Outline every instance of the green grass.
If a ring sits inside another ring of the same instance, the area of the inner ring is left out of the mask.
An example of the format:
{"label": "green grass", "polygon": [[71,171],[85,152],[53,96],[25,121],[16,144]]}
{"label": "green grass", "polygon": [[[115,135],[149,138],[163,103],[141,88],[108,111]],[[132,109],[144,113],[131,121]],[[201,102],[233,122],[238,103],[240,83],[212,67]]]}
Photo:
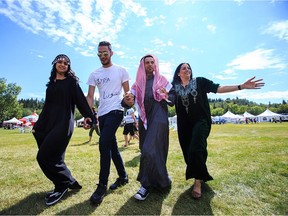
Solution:
{"label": "green grass", "polygon": [[[35,159],[37,151],[36,143],[31,133],[22,134],[17,130],[8,130],[0,129],[0,189],[0,214],[13,215],[102,215],[233,215],[288,215],[288,123],[261,123],[250,125],[236,125],[232,124],[220,125],[213,125],[209,140],[208,148],[209,154],[207,163],[210,173],[215,179],[202,186],[203,196],[198,202],[189,197],[193,180],[185,181],[185,165],[179,145],[176,131],[170,131],[170,146],[167,164],[168,170],[173,182],[170,192],[164,194],[154,190],[144,202],[136,201],[133,197],[140,185],[136,180],[139,167],[139,155],[138,142],[134,140],[128,148],[123,148],[124,141],[122,133],[123,128],[119,128],[117,135],[121,153],[129,176],[129,184],[113,192],[109,191],[101,205],[97,207],[90,204],[89,198],[95,189],[99,173],[99,165],[98,137],[94,133],[93,143],[84,144],[88,139],[88,132],[81,128],[76,128],[66,154],[66,162],[74,177],[82,184],[83,188],[78,193],[68,192],[62,201],[51,207],[46,207],[44,197],[47,191],[52,190],[53,186],[42,173]],[[112,164],[109,181],[110,185],[117,177],[115,168]]]}

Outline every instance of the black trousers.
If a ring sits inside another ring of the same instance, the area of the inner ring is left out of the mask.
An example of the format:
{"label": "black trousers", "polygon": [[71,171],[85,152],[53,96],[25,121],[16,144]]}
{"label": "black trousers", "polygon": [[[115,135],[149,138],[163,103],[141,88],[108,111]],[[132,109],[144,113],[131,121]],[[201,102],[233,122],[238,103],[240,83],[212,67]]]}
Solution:
{"label": "black trousers", "polygon": [[55,190],[60,190],[68,187],[76,181],[72,176],[70,171],[64,161],[66,149],[70,140],[72,133],[67,135],[56,128],[52,130],[47,134],[44,134],[40,132],[35,131],[33,134],[36,140],[38,146],[37,161],[41,169],[47,178],[51,180],[55,186]]}

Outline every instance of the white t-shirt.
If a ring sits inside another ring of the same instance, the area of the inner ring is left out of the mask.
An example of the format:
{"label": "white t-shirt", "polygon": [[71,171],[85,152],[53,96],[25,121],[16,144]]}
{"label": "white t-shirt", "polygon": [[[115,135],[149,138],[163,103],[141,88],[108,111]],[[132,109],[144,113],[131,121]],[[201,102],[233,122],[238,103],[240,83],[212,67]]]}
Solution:
{"label": "white t-shirt", "polygon": [[134,109],[132,108],[131,108],[126,111],[125,120],[126,123],[134,123],[134,118],[133,120],[132,114],[134,113]]}
{"label": "white t-shirt", "polygon": [[87,84],[93,86],[97,86],[99,93],[100,97],[98,111],[98,116],[104,115],[114,110],[123,110],[123,107],[121,105],[121,101],[123,98],[123,93],[122,84],[129,80],[129,75],[125,68],[114,64],[108,68],[101,67],[95,71],[90,74]]}

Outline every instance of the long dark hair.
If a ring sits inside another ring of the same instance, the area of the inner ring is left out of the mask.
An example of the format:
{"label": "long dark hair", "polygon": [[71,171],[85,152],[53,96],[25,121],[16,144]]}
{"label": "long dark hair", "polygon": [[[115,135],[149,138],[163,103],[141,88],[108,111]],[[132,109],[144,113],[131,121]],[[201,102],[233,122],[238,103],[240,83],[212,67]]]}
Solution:
{"label": "long dark hair", "polygon": [[173,79],[172,82],[173,87],[175,84],[181,84],[181,80],[179,76],[178,75],[180,71],[182,65],[185,64],[186,64],[190,67],[191,71],[190,80],[192,79],[192,69],[189,63],[187,63],[183,62],[185,63],[180,63],[177,67],[174,73]]}
{"label": "long dark hair", "polygon": [[55,82],[56,76],[56,65],[57,61],[61,58],[65,58],[67,60],[68,64],[67,72],[65,73],[65,77],[68,77],[69,76],[73,78],[74,78],[78,83],[79,79],[75,74],[75,73],[71,68],[71,64],[70,60],[68,56],[64,54],[60,54],[56,56],[52,63],[53,66],[51,71],[48,83],[45,85],[47,86],[51,85],[50,84]]}

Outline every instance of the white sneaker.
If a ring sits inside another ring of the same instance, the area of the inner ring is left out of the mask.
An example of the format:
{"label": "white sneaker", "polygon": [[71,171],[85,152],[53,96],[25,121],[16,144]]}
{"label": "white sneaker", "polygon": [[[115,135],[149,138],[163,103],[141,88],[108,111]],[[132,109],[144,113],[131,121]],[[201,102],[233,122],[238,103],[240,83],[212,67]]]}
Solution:
{"label": "white sneaker", "polygon": [[134,196],[135,199],[143,201],[144,200],[148,197],[149,193],[149,190],[142,186],[141,186],[139,190],[138,191]]}

